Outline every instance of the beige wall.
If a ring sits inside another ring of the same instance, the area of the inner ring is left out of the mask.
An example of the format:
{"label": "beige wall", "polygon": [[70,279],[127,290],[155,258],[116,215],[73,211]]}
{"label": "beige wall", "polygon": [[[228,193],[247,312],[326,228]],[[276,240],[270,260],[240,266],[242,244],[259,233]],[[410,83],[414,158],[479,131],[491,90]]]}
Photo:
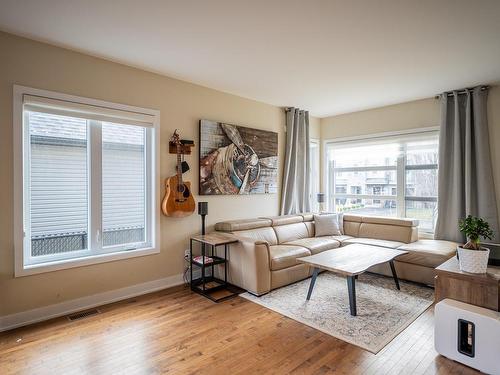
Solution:
{"label": "beige wall", "polygon": [[[320,119],[322,140],[394,131],[414,129],[425,127],[438,126],[440,122],[440,107],[439,100],[430,98],[379,108]],[[497,205],[500,209],[500,86],[496,83],[492,83],[488,98],[488,115],[491,153],[492,157],[494,182],[496,190]],[[500,238],[494,242],[500,243]]]}
{"label": "beige wall", "polygon": [[320,123],[321,119],[314,117],[310,116],[310,127],[309,125],[310,133],[310,138],[319,139],[320,139],[321,135],[321,130]]}
{"label": "beige wall", "polygon": [[323,140],[361,135],[365,135],[393,131],[404,130],[435,126],[439,125],[440,112],[439,101],[432,98],[379,108],[324,118],[321,119],[321,136]]}
{"label": "beige wall", "polygon": [[[167,277],[181,274],[184,266],[183,259],[184,250],[189,247],[188,238],[200,228],[200,217],[196,214],[184,219],[161,217],[162,245],[160,254],[18,278],[14,278],[13,225],[13,194],[12,93],[13,85],[17,84],[114,102],[161,110],[161,179],[174,174],[175,156],[167,154],[167,141],[174,129],[180,128],[182,137],[198,141],[198,121],[203,118],[223,121],[279,132],[279,151],[282,165],[284,151],[284,111],[280,108],[195,85],[78,53],[6,34],[0,32],[0,163],[2,180],[0,189],[0,316]],[[209,203],[208,226],[222,220],[279,214],[279,195],[269,195],[201,197]],[[192,168],[187,177],[197,194],[198,176],[198,152],[196,147],[194,154],[186,158]],[[319,119],[311,118],[311,133],[319,135]]]}

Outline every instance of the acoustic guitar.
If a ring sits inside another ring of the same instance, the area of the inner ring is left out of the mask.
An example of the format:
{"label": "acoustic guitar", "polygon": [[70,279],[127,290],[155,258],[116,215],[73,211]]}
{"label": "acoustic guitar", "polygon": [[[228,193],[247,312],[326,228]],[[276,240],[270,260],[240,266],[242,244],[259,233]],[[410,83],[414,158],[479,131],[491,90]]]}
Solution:
{"label": "acoustic guitar", "polygon": [[165,180],[165,189],[166,187],[165,195],[162,202],[162,211],[166,216],[177,217],[185,217],[191,215],[195,210],[195,202],[191,190],[191,182],[183,181],[181,159],[181,143],[179,134],[176,129],[170,141],[176,144],[177,164],[177,171],[176,175],[170,177]]}

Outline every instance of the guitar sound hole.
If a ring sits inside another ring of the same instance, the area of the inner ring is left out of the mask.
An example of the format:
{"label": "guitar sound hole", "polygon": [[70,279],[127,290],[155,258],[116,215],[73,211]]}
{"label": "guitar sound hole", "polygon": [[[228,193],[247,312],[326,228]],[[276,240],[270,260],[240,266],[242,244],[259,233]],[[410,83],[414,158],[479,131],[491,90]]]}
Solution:
{"label": "guitar sound hole", "polygon": [[182,192],[180,193],[184,192],[185,188],[185,186],[183,185],[178,185],[177,188],[178,192]]}

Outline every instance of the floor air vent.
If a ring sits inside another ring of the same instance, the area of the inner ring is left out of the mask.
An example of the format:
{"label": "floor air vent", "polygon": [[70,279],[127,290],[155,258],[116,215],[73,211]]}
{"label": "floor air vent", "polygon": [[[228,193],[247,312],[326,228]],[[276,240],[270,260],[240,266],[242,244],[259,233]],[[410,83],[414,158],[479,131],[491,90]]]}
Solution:
{"label": "floor air vent", "polygon": [[90,309],[92,310],[88,310],[76,313],[68,316],[68,320],[70,321],[74,321],[84,319],[91,316],[96,315],[100,313],[100,311],[96,309]]}

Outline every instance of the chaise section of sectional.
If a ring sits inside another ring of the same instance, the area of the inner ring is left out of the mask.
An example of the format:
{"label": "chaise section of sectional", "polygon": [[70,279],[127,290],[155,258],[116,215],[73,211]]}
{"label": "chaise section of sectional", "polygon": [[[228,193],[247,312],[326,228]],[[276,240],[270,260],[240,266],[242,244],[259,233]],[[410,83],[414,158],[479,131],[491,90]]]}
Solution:
{"label": "chaise section of sectional", "polygon": [[400,250],[408,251],[408,253],[403,255],[398,258],[398,261],[411,264],[417,264],[428,267],[433,268],[437,267],[455,255],[457,245],[455,242],[439,240],[429,240],[423,239],[399,247]]}
{"label": "chaise section of sectional", "polygon": [[[434,285],[434,268],[455,255],[457,243],[451,241],[431,240],[418,240],[418,220],[354,215],[344,215],[344,231],[354,237],[342,242],[342,246],[354,243],[358,243],[403,250],[409,253],[399,256],[394,262],[398,275],[402,279],[430,285]],[[393,275],[388,264],[382,264],[373,267],[368,271],[389,276]]]}
{"label": "chaise section of sectional", "polygon": [[[399,277],[403,279],[425,284],[430,285],[434,285],[435,273],[435,268],[457,254],[456,253],[457,243],[450,241],[422,239],[417,241],[403,245],[397,249],[407,251],[409,253],[399,256],[395,262],[396,269]],[[387,265],[382,264],[372,268],[371,271],[388,276],[392,275],[391,271]]]}

